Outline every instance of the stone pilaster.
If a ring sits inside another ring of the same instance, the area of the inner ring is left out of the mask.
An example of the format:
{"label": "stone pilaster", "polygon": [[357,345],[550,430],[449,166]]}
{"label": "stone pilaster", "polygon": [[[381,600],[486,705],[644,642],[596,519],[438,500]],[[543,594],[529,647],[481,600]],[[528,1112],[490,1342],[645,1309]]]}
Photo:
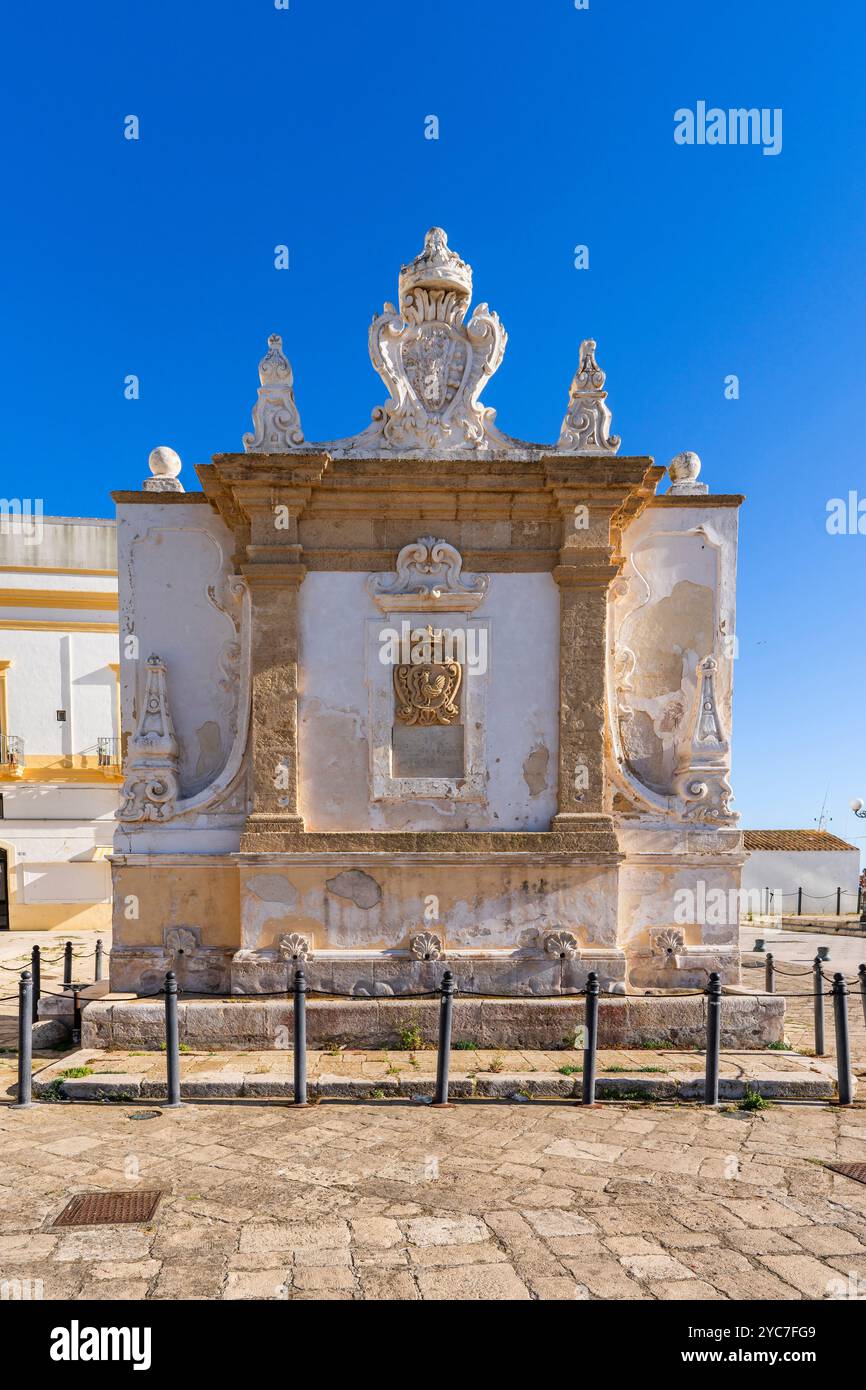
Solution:
{"label": "stone pilaster", "polygon": [[582,478],[549,477],[561,519],[560,563],[552,571],[560,591],[559,757],[558,808],[550,829],[580,834],[586,845],[599,853],[619,852],[606,785],[606,685],[608,588],[621,567],[614,518],[627,493],[614,477],[596,477],[598,464],[588,461]]}
{"label": "stone pilaster", "polygon": [[605,680],[607,587],[617,572],[616,566],[604,563],[604,554],[598,554],[599,564],[586,568],[569,565],[558,566],[552,573],[560,588],[559,764],[558,812],[550,828],[559,831],[576,831],[592,835],[594,847],[611,852],[618,850],[611,814],[606,810],[605,759]]}
{"label": "stone pilaster", "polygon": [[245,827],[241,850],[255,849],[257,834],[276,831],[299,832],[305,827],[298,810],[298,733],[297,710],[298,684],[298,593],[305,571],[301,564],[255,564],[242,567],[250,587],[252,635],[251,650],[251,709],[250,742],[252,769],[252,810]]}

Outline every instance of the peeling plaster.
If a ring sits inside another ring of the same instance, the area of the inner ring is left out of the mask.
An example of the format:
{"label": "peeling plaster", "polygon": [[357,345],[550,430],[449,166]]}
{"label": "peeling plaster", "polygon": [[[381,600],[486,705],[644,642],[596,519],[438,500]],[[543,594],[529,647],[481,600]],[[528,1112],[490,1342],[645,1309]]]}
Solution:
{"label": "peeling plaster", "polygon": [[523,763],[522,771],[524,780],[532,797],[540,795],[545,789],[547,785],[547,775],[550,758],[549,750],[543,743],[534,747]]}
{"label": "peeling plaster", "polygon": [[222,737],[219,724],[212,719],[197,728],[196,733],[200,750],[195,770],[196,779],[207,779],[219,772],[222,766]]}
{"label": "peeling plaster", "polygon": [[337,896],[349,899],[358,907],[366,910],[374,907],[381,901],[382,893],[380,886],[372,876],[359,869],[345,870],[333,878],[326,880],[326,889]]}

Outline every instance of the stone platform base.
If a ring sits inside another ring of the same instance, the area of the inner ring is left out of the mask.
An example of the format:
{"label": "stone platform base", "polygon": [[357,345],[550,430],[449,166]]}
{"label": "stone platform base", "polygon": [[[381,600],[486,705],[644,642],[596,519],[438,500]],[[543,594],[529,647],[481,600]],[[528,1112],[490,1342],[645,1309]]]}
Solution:
{"label": "stone platform base", "polygon": [[[585,999],[473,999],[455,998],[453,1043],[492,1048],[574,1049],[576,1036],[585,1019]],[[424,1046],[436,1045],[439,999],[403,999],[372,997],[368,999],[309,999],[307,1009],[307,1036],[309,1049],[324,1049],[332,1045],[356,1048],[398,1047],[406,1030],[417,1029]],[[179,1003],[180,1041],[190,1049],[205,1051],[287,1050],[291,1048],[293,1009],[291,1001],[230,998]],[[636,997],[607,996],[599,1001],[599,1048],[644,1047],[654,1043],[677,1047],[703,1047],[706,1039],[706,1002],[703,996],[652,996]],[[164,1008],[162,1001],[112,1000],[110,996],[87,1003],[82,1016],[82,1046],[86,1048],[153,1049],[164,1043]],[[754,1050],[784,1039],[785,1000],[778,996],[726,995],[722,1003],[722,1047]]]}
{"label": "stone platform base", "polygon": [[[866,938],[866,923],[861,922],[856,916],[840,917],[809,917],[801,916],[783,917],[777,922],[784,930],[814,934],[830,934]],[[761,935],[760,929],[756,929],[756,937]]]}
{"label": "stone platform base", "polygon": [[[435,1091],[436,1053],[424,1051],[410,1057],[404,1052],[354,1051],[337,1054],[308,1053],[308,1097],[311,1102],[340,1100],[432,1102]],[[582,1092],[581,1062],[556,1070],[551,1053],[528,1051],[508,1054],[478,1050],[452,1053],[450,1098],[511,1101],[580,1099]],[[66,1100],[88,1102],[164,1101],[166,1097],[165,1056],[158,1053],[111,1054],[110,1063],[103,1052],[84,1049],[42,1069],[33,1079],[34,1097],[61,1095]],[[599,1051],[596,1096],[599,1101],[702,1101],[704,1097],[704,1058],[696,1052],[655,1051],[649,1068],[645,1051]],[[752,1091],[769,1100],[830,1101],[838,1095],[833,1063],[785,1053],[753,1051],[721,1054],[719,1100],[736,1102]],[[184,1054],[181,1060],[181,1095],[184,1100],[293,1100],[292,1056],[249,1052],[242,1057]],[[506,1064],[501,1072],[490,1069],[494,1059]],[[69,1077],[69,1070],[79,1070],[84,1075]]]}

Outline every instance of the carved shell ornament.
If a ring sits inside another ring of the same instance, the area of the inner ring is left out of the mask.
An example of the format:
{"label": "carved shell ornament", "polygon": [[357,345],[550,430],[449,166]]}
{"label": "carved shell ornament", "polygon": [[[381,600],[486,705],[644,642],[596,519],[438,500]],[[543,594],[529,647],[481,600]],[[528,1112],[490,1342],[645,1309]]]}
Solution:
{"label": "carved shell ornament", "polygon": [[572,933],[561,931],[548,934],[544,943],[545,952],[549,955],[563,959],[573,959],[577,953],[579,948],[578,940]]}
{"label": "carved shell ornament", "polygon": [[279,938],[280,955],[293,960],[304,960],[309,958],[311,954],[311,943],[309,938],[298,933],[282,934]]}
{"label": "carved shell ornament", "polygon": [[438,960],[443,954],[443,942],[439,935],[429,932],[423,932],[410,937],[410,951],[413,957],[420,960]]}
{"label": "carved shell ornament", "polygon": [[668,957],[668,963],[675,963],[672,958],[682,952],[685,946],[684,932],[674,929],[664,929],[653,934],[651,946],[654,954]]}
{"label": "carved shell ornament", "polygon": [[179,926],[165,929],[163,936],[165,948],[174,955],[186,955],[193,954],[200,947],[200,929]]}

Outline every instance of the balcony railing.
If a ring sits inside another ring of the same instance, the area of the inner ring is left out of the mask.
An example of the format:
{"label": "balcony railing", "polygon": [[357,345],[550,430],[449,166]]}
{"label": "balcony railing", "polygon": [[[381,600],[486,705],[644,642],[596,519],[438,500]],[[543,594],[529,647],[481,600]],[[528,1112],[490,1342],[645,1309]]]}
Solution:
{"label": "balcony railing", "polygon": [[25,765],[24,742],[22,738],[18,736],[2,734],[0,738],[0,766],[10,770],[23,769]]}
{"label": "balcony railing", "polygon": [[112,737],[100,737],[97,741],[97,748],[98,766],[105,768],[118,767],[120,762],[119,747],[119,739]]}

